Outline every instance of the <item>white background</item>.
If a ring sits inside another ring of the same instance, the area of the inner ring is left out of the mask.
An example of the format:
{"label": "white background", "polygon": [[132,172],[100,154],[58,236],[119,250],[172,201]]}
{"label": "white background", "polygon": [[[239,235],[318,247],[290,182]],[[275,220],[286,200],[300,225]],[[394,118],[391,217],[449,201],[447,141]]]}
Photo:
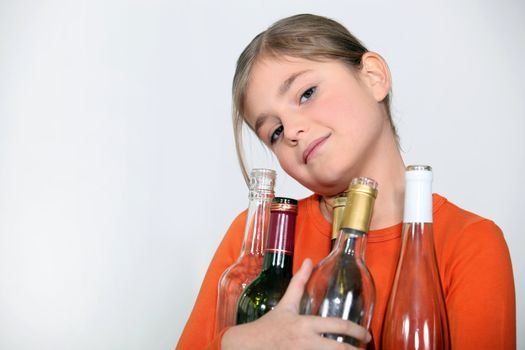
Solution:
{"label": "white background", "polygon": [[[459,205],[494,220],[502,227],[512,255],[517,291],[518,349],[524,349],[525,308],[525,241],[523,236],[525,149],[525,67],[525,7],[520,0],[478,1],[215,1],[37,1],[0,0],[0,349],[173,349],[191,309],[209,260],[233,217],[247,206],[247,191],[236,163],[230,119],[230,88],[236,57],[253,36],[281,17],[306,11],[339,19],[370,48],[384,55],[393,73],[393,113],[400,132],[406,163],[428,163],[434,167],[434,189]],[[277,167],[273,158],[254,141],[250,152],[251,166]],[[299,197],[309,194],[280,172],[277,194]]]}

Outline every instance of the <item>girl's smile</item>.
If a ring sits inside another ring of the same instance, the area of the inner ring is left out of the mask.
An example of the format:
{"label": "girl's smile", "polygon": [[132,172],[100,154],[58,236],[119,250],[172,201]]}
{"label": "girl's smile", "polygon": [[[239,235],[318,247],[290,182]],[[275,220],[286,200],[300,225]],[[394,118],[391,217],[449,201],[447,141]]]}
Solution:
{"label": "girl's smile", "polygon": [[303,155],[304,163],[307,164],[310,158],[312,158],[319,150],[326,141],[331,135],[332,134],[328,134],[328,135],[319,138],[315,140],[308,145],[303,153]]}

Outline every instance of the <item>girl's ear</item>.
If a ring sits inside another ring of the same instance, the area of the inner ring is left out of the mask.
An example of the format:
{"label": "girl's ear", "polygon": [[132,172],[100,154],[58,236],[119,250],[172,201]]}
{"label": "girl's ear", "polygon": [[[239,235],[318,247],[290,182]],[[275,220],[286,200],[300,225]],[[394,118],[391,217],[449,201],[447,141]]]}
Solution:
{"label": "girl's ear", "polygon": [[370,89],[375,99],[379,102],[383,101],[390,91],[391,87],[391,78],[388,66],[383,58],[378,54],[374,52],[367,52],[362,57],[361,77]]}

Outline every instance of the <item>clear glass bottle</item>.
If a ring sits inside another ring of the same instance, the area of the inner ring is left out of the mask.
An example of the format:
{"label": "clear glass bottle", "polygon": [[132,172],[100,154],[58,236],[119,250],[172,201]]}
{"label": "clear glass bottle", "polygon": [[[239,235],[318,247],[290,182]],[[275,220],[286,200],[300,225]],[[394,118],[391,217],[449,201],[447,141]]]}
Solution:
{"label": "clear glass bottle", "polygon": [[263,262],[265,241],[268,228],[271,203],[274,196],[274,191],[276,172],[270,169],[253,169],[250,174],[249,195],[249,204],[243,242],[239,258],[223,272],[218,284],[218,295],[216,313],[215,334],[219,333],[224,329],[235,324],[237,302],[244,289],[261,271]]}
{"label": "clear glass bottle", "polygon": [[[329,255],[315,267],[309,280],[306,285],[304,294],[301,303],[301,314],[319,315],[323,317],[336,317],[351,321],[369,329],[375,302],[375,286],[371,275],[364,261],[367,233],[369,228],[374,202],[377,195],[377,183],[373,180],[365,177],[353,178],[349,188],[347,201],[336,246]],[[335,334],[324,334],[323,336],[360,347],[365,346],[352,337]]]}
{"label": "clear glass bottle", "polygon": [[399,350],[416,349],[420,350],[441,349],[446,350],[450,349],[450,338],[445,301],[440,278],[434,246],[432,226],[432,170],[430,166],[420,165],[414,165],[406,167],[405,180],[405,199],[403,227],[401,249],[395,276],[384,319],[382,339],[382,350]]}
{"label": "clear glass bottle", "polygon": [[297,201],[293,199],[282,197],[277,197],[273,199],[271,209],[270,224],[262,271],[245,289],[238,302],[236,323],[241,324],[253,321],[261,317],[276,306],[284,294],[292,277],[292,272],[295,229],[297,210]]}

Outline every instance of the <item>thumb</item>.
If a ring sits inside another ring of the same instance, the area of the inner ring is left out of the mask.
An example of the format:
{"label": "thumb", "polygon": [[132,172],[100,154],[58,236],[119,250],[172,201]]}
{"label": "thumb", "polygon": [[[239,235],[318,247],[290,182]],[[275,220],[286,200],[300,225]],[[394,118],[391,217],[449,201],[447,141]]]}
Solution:
{"label": "thumb", "polygon": [[311,260],[307,258],[303,262],[300,268],[296,273],[291,280],[286,291],[276,308],[285,309],[298,313],[299,311],[299,305],[303,294],[305,286],[311,273],[313,269],[313,264]]}

